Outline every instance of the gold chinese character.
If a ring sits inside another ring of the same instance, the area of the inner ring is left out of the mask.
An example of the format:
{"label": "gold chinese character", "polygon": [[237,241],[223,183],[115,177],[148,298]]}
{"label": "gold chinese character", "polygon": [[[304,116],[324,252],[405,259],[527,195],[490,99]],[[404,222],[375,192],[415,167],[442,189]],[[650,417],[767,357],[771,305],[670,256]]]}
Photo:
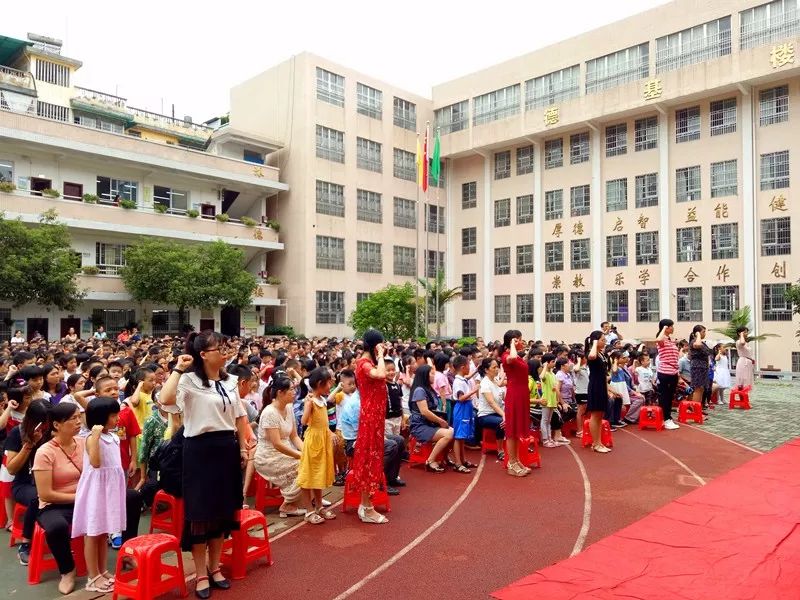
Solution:
{"label": "gold chinese character", "polygon": [[623,231],[623,222],[621,218],[617,217],[615,224],[612,231],[619,232]]}
{"label": "gold chinese character", "polygon": [[648,81],[644,84],[644,100],[651,100],[659,98],[662,94],[663,90],[663,86],[660,79],[655,79]]}
{"label": "gold chinese character", "polygon": [[260,228],[256,228],[253,232],[253,238],[259,240],[263,240],[263,234],[261,229]]}
{"label": "gold chinese character", "polygon": [[772,211],[772,212],[779,211],[783,212],[787,210],[787,205],[786,198],[781,194],[773,197],[769,205]]}
{"label": "gold chinese character", "polygon": [[649,220],[649,217],[647,217],[643,214],[640,214],[639,218],[638,218],[637,222],[643,230],[644,229],[645,229]]}
{"label": "gold chinese character", "polygon": [[729,277],[730,273],[729,269],[725,263],[719,267],[716,275],[719,280],[725,282]]}
{"label": "gold chinese character", "polygon": [[552,235],[556,237],[560,237],[563,234],[562,225],[559,223],[555,225],[553,230]]}
{"label": "gold chinese character", "polygon": [[264,173],[262,167],[258,166],[254,166],[252,170],[254,176],[259,177],[257,178],[262,178],[264,177]]}
{"label": "gold chinese character", "polygon": [[728,211],[728,207],[727,203],[718,203],[715,208],[716,218],[728,218],[729,214]]}
{"label": "gold chinese character", "polygon": [[544,116],[544,121],[546,126],[557,124],[559,121],[559,108],[552,106],[545,111]]}
{"label": "gold chinese character", "polygon": [[795,55],[794,45],[790,42],[786,42],[781,44],[778,44],[772,47],[770,58],[770,62],[773,68],[778,68],[790,63],[794,63]]}
{"label": "gold chinese character", "polygon": [[584,231],[583,223],[582,222],[578,222],[573,225],[573,234],[578,235],[583,235]]}
{"label": "gold chinese character", "polygon": [[561,279],[559,275],[555,275],[553,278],[553,282],[552,283],[553,289],[560,289],[561,283]]}
{"label": "gold chinese character", "polygon": [[696,207],[689,207],[687,210],[687,217],[685,222],[687,223],[692,222],[697,222],[696,209]]}
{"label": "gold chinese character", "polygon": [[642,285],[646,285],[650,278],[649,269],[644,269],[642,270],[641,270],[638,277]]}
{"label": "gold chinese character", "polygon": [[585,287],[583,280],[583,276],[579,274],[575,276],[573,282],[573,286],[577,288],[580,287]]}
{"label": "gold chinese character", "polygon": [[620,286],[624,285],[624,274],[622,273],[617,273],[615,277],[615,285]]}
{"label": "gold chinese character", "polygon": [[256,286],[254,293],[256,297],[260,297],[259,298],[264,296],[264,292],[261,286]]}
{"label": "gold chinese character", "polygon": [[776,262],[771,272],[771,274],[777,278],[781,278],[786,279],[786,260],[781,263]]}
{"label": "gold chinese character", "polygon": [[699,276],[694,272],[692,267],[691,266],[689,270],[684,276],[684,277],[687,281],[691,283],[692,282]]}

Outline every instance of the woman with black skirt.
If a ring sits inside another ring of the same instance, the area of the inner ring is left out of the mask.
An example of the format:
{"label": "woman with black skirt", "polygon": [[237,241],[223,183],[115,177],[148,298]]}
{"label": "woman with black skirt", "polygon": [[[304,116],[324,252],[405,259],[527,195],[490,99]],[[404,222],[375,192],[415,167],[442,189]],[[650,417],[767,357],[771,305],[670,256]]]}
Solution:
{"label": "woman with black skirt", "polygon": [[211,588],[228,589],[231,583],[221,574],[219,565],[223,539],[239,527],[236,516],[243,503],[241,468],[248,456],[247,416],[241,402],[237,387],[237,378],[223,370],[227,359],[226,338],[219,333],[208,331],[188,335],[185,354],[178,357],[176,366],[162,388],[160,400],[163,405],[180,404],[183,410],[184,422],[183,473],[183,492],[185,515],[182,544],[183,550],[191,551],[198,575],[195,595],[202,599],[210,598]]}
{"label": "woman with black skirt", "polygon": [[609,367],[608,360],[604,353],[606,341],[603,331],[595,330],[585,341],[585,353],[588,357],[589,377],[587,411],[591,417],[589,426],[592,439],[592,448],[595,452],[604,453],[611,452],[611,448],[605,446],[602,442],[601,432],[603,416],[608,407],[609,397],[608,375]]}

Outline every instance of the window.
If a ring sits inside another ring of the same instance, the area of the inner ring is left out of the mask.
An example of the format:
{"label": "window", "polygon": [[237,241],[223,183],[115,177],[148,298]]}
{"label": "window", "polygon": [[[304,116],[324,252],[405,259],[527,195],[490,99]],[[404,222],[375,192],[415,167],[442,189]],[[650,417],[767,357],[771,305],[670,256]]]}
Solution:
{"label": "window", "polygon": [[410,131],[416,131],[416,105],[409,101],[394,96],[393,105],[393,109],[394,125]]}
{"label": "window", "polygon": [[344,77],[318,67],[316,68],[317,78],[317,98],[334,105],[344,107]]}
{"label": "window", "polygon": [[369,117],[380,120],[382,119],[382,92],[376,89],[358,82],[357,85],[357,112]]}
{"label": "window", "polygon": [[587,237],[582,239],[574,239],[570,241],[571,249],[571,269],[576,270],[589,269],[591,265],[590,241]]}
{"label": "window", "polygon": [[495,275],[507,275],[511,273],[510,260],[510,247],[503,247],[501,248],[495,248],[494,257],[494,271]]}
{"label": "window", "polygon": [[702,291],[702,287],[687,287],[683,288],[677,288],[676,292],[677,302],[677,320],[685,322],[701,322],[703,318]]}
{"label": "window", "polygon": [[37,100],[37,116],[48,119],[66,122],[70,121],[69,115],[70,111],[69,107],[57,105],[39,100]]}
{"label": "window", "polygon": [[766,154],[762,154],[760,162],[761,168],[761,190],[768,190],[785,188],[789,188],[789,150]]}
{"label": "window", "polygon": [[477,204],[477,182],[468,182],[462,184],[462,209],[476,208]]}
{"label": "window", "polygon": [[547,106],[578,97],[580,93],[579,87],[580,65],[576,65],[548,74],[525,81],[526,101],[526,110]]}
{"label": "window", "polygon": [[621,179],[611,180],[606,182],[606,192],[607,212],[611,212],[623,210],[627,210],[627,179]]}
{"label": "window", "polygon": [[636,233],[636,265],[654,265],[659,263],[659,253],[658,232],[653,231],[651,232],[642,232]]}
{"label": "window", "polygon": [[394,217],[393,222],[394,226],[412,229],[416,229],[417,225],[416,206],[416,201],[414,200],[397,197],[393,197],[393,213]]}
{"label": "window", "polygon": [[185,214],[189,206],[188,200],[189,198],[189,192],[185,190],[178,190],[167,187],[159,186],[154,186],[153,191],[153,198],[155,203],[166,207],[169,214]]}
{"label": "window", "polygon": [[570,191],[571,201],[571,216],[574,217],[585,216],[590,214],[590,186],[588,185],[573,186]]}
{"label": "window", "polygon": [[532,223],[534,218],[533,205],[533,195],[525,195],[516,197],[517,215],[517,224],[523,224]]}
{"label": "window", "polygon": [[658,289],[641,289],[636,291],[637,301],[637,321],[642,322],[657,322],[660,320],[659,293]]}
{"label": "window", "polygon": [[680,202],[695,201],[700,199],[701,195],[701,176],[700,165],[676,169],[676,201]]}
{"label": "window", "polygon": [[555,242],[545,242],[545,272],[558,271],[562,271],[564,268],[564,258],[563,241],[559,241]]}
{"label": "window", "polygon": [[70,71],[69,67],[36,57],[36,79],[48,83],[64,87],[70,87]]}
{"label": "window", "polygon": [[647,117],[635,120],[635,152],[657,148],[658,142],[658,116]]}
{"label": "window", "polygon": [[628,82],[649,77],[649,43],[645,43],[630,47],[586,62],[586,94],[596,92],[615,87]]}
{"label": "window", "polygon": [[126,265],[125,254],[128,246],[121,244],[112,244],[96,242],[95,247],[96,252],[95,257],[95,263],[98,269],[99,274],[106,275],[120,275],[120,270]]}
{"label": "window", "polygon": [[699,105],[691,108],[682,109],[676,111],[676,143],[686,142],[694,140],[700,139],[701,122]]}
{"label": "window", "polygon": [[475,113],[473,117],[473,125],[480,125],[493,121],[507,118],[519,112],[520,108],[520,85],[517,84],[475,97],[474,96],[473,101]]}
{"label": "window", "polygon": [[545,169],[550,169],[563,166],[563,140],[559,137],[558,139],[548,140],[545,143]]}
{"label": "window", "polygon": [[494,321],[497,323],[509,323],[511,320],[511,299],[510,295],[495,295],[494,300]]}
{"label": "window", "polygon": [[516,246],[516,274],[533,273],[533,244],[526,244]]}
{"label": "window", "polygon": [[467,338],[475,338],[477,335],[477,319],[462,319],[462,337]]}
{"label": "window", "polygon": [[796,373],[800,372],[800,352],[792,352],[791,355],[792,373]]}
{"label": "window", "polygon": [[510,151],[504,151],[502,152],[495,153],[495,162],[494,179],[496,180],[508,178],[511,174],[511,155]]}
{"label": "window", "polygon": [[382,172],[382,167],[381,144],[377,142],[363,138],[357,137],[357,167],[374,172]]}
{"label": "window", "polygon": [[510,226],[511,222],[511,217],[510,198],[496,200],[494,204],[494,221],[495,227],[501,227]]}
{"label": "window", "polygon": [[356,306],[357,306],[362,302],[368,299],[372,295],[371,293],[363,292],[357,292],[356,297]]}
{"label": "window", "polygon": [[438,180],[435,180],[433,175],[429,169],[428,178],[428,185],[432,187],[445,188],[446,174],[445,166],[446,164],[444,160],[440,160],[440,168]]}
{"label": "window", "polygon": [[611,322],[627,322],[629,319],[628,290],[615,290],[607,292],[607,320]]}
{"label": "window", "polygon": [[375,223],[382,223],[382,199],[380,193],[359,189],[357,191],[357,220]]}
{"label": "window", "polygon": [[791,244],[790,217],[779,217],[781,218],[763,219],[761,222],[761,256],[768,256],[787,255],[791,253]]}
{"label": "window", "polygon": [[788,91],[788,84],[760,91],[759,98],[760,126],[765,126],[788,121],[789,96]]}
{"label": "window", "polygon": [[677,262],[696,262],[702,260],[702,240],[701,227],[680,228],[676,230],[676,250]]}
{"label": "window", "polygon": [[440,272],[444,274],[445,260],[445,253],[442,251],[429,250],[427,253],[426,268],[426,277],[435,279]]}
{"label": "window", "polygon": [[380,243],[376,243],[364,241],[357,241],[357,271],[364,273],[382,273],[382,251]]}
{"label": "window", "polygon": [[265,158],[263,153],[244,149],[243,152],[243,160],[254,164],[258,164],[265,165]]}
{"label": "window", "polygon": [[68,182],[64,181],[63,184],[63,195],[64,199],[81,200],[83,195],[83,185],[75,183]]}
{"label": "window", "polygon": [[477,231],[476,227],[462,228],[462,255],[475,254],[477,247]]}
{"label": "window", "polygon": [[627,234],[607,236],[607,267],[623,267],[628,265],[627,257],[628,250],[627,247]]}
{"label": "window", "polygon": [[[73,123],[81,126],[118,134],[124,134],[124,127],[122,123],[108,120],[91,115],[80,114],[73,112]],[[249,151],[244,150],[245,154]],[[244,160],[247,160],[246,155]],[[264,164],[263,162],[259,164]]]}
{"label": "window", "polygon": [[635,207],[640,208],[658,206],[658,173],[647,174],[636,176],[635,181]]}
{"label": "window", "polygon": [[339,131],[318,125],[316,127],[316,156],[325,159],[340,163],[344,163],[345,159],[344,140],[344,133]]}
{"label": "window", "polygon": [[[152,332],[154,337],[161,337],[167,335],[182,335],[185,333],[180,330],[182,322],[184,325],[189,323],[189,310],[184,310],[182,315],[180,310],[153,310],[151,314],[151,320]],[[133,319],[134,310],[107,310],[103,311],[106,316],[121,320],[127,317],[124,327],[128,327],[135,322]],[[106,326],[106,332],[110,337],[122,330],[120,328]]]}
{"label": "window", "polygon": [[461,300],[476,300],[476,290],[477,286],[476,281],[476,276],[475,272],[470,274],[462,274],[462,282],[461,287],[462,289]]}
{"label": "window", "polygon": [[606,141],[605,146],[606,152],[606,156],[609,157],[626,154],[627,150],[627,124],[625,123],[618,124],[606,127]]}
{"label": "window", "polygon": [[735,97],[710,103],[710,130],[711,136],[721,135],[736,132],[737,108],[737,102]]}
{"label": "window", "polygon": [[316,182],[316,213],[340,217],[345,217],[344,186],[329,182],[318,180]]}
{"label": "window", "polygon": [[328,291],[316,291],[316,322],[319,324],[344,324],[345,320],[344,301],[344,292]]}
{"label": "window", "polygon": [[416,249],[412,247],[393,246],[393,273],[397,276],[416,276],[417,270]]}
{"label": "window", "polygon": [[711,163],[711,197],[714,198],[728,196],[737,195],[738,191],[737,172],[737,159],[726,161]]}
{"label": "window", "polygon": [[552,190],[545,192],[545,220],[554,220],[563,218],[563,190]]}
{"label": "window", "polygon": [[731,53],[731,20],[730,15],[722,18],[702,24],[656,39],[656,73],[677,69],[689,65],[714,59]]}
{"label": "window", "polygon": [[545,322],[564,322],[564,293],[545,293]]}
{"label": "window", "polygon": [[792,321],[792,305],[787,300],[785,295],[789,288],[789,284],[779,283],[777,284],[762,284],[762,320],[767,321]]}
{"label": "window", "polygon": [[7,322],[12,322],[11,315],[11,310],[8,308],[0,308],[0,339],[6,340],[11,338],[13,333],[10,326],[5,323]]}
{"label": "window", "polygon": [[800,31],[800,16],[797,11],[797,0],[776,0],[771,2],[740,12],[741,32],[740,36],[742,49],[750,48],[766,44],[772,41],[795,37]]}
{"label": "window", "polygon": [[533,160],[534,153],[533,152],[533,145],[521,147],[516,149],[516,175],[521,175],[533,173],[533,169],[534,165]]}
{"label": "window", "polygon": [[10,161],[5,159],[0,159],[0,182],[14,182],[13,173],[14,164]]}
{"label": "window", "polygon": [[316,269],[322,269],[339,270],[343,271],[345,268],[345,258],[344,239],[327,236],[316,236]]}
{"label": "window", "polygon": [[100,199],[100,203],[112,203],[117,196],[122,200],[127,200],[138,201],[138,183],[131,181],[116,179],[102,176],[98,176],[96,181],[97,185],[97,195]]}
{"label": "window", "polygon": [[[516,321],[520,323],[533,323],[533,302],[534,304],[533,294],[518,294],[516,297]],[[562,304],[562,321],[563,319],[563,302]]]}
{"label": "window", "polygon": [[425,222],[426,226],[425,230],[429,232],[444,234],[445,232],[445,208],[440,206],[429,204],[425,204],[426,216]]}
{"label": "window", "polygon": [[571,292],[571,322],[587,323],[591,321],[591,292]]}
{"label": "window", "polygon": [[417,167],[415,154],[398,148],[393,148],[393,176],[400,179],[415,182],[417,181]]}
{"label": "window", "polygon": [[725,223],[723,224],[712,224],[711,229],[711,256],[712,260],[725,259],[738,259],[738,223]]}
{"label": "window", "polygon": [[467,128],[469,121],[469,101],[465,100],[442,108],[435,111],[435,126],[439,127],[442,135],[460,131]]}
{"label": "window", "polygon": [[590,150],[589,141],[589,132],[582,132],[584,133],[575,134],[570,136],[570,164],[574,165],[583,163],[589,161]]}
{"label": "window", "polygon": [[719,322],[725,322],[730,320],[733,312],[738,309],[739,286],[712,286],[712,321]]}

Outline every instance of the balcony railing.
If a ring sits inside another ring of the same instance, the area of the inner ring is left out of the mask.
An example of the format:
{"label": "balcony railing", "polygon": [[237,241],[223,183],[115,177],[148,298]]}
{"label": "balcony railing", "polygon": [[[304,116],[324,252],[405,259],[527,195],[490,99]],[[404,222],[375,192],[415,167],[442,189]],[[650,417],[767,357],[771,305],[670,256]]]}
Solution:
{"label": "balcony railing", "polygon": [[21,71],[4,65],[0,65],[0,82],[17,87],[36,90],[34,78],[30,72]]}
{"label": "balcony railing", "polygon": [[773,41],[796,37],[800,31],[800,10],[791,10],[779,15],[759,19],[748,23],[742,22],[741,29],[741,49],[746,49],[764,45]]}
{"label": "balcony railing", "polygon": [[146,125],[152,125],[171,130],[178,130],[181,132],[188,130],[197,135],[204,138],[208,138],[214,132],[213,128],[207,126],[176,118],[132,107],[127,107],[128,112],[133,116],[136,121]]}
{"label": "balcony railing", "polygon": [[86,88],[75,86],[75,89],[78,93],[77,98],[113,105],[118,108],[127,109],[127,99],[121,97],[98,91]]}
{"label": "balcony railing", "polygon": [[679,45],[672,45],[656,50],[656,73],[678,69],[689,65],[714,59],[731,53],[731,36],[730,31],[726,30],[694,40],[690,43]]}

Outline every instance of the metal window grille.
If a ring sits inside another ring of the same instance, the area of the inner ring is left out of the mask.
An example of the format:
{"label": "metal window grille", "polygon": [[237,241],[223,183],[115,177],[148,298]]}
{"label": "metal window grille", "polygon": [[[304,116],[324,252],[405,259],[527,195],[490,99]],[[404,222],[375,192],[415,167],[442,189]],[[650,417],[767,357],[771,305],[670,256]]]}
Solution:
{"label": "metal window grille", "polygon": [[462,337],[467,338],[473,338],[477,336],[477,319],[462,319]]}
{"label": "metal window grille", "polygon": [[415,200],[408,199],[397,197],[393,197],[393,226],[411,229],[416,229],[417,225],[417,209]]}
{"label": "metal window grille", "polygon": [[589,161],[590,153],[590,140],[588,132],[583,132],[581,133],[570,135],[570,164],[574,165],[583,163]]}
{"label": "metal window grille", "polygon": [[702,287],[685,287],[683,288],[677,288],[676,292],[677,302],[677,320],[685,322],[701,322],[703,318]]}
{"label": "metal window grille", "polygon": [[711,227],[711,258],[715,260],[724,259],[738,259],[738,223],[724,223],[722,224],[713,224]]}
{"label": "metal window grille", "polygon": [[554,220],[563,218],[563,190],[552,190],[545,192],[545,220]]}
{"label": "metal window grille", "polygon": [[329,182],[318,180],[316,182],[316,213],[340,217],[345,217],[344,186]]}
{"label": "metal window grille", "polygon": [[549,74],[525,81],[526,103],[526,110],[529,110],[563,102],[570,99],[578,97],[580,93],[579,79],[580,75],[580,65],[574,65]]}
{"label": "metal window grille", "polygon": [[621,235],[607,236],[607,267],[623,267],[628,265],[628,252],[627,233]]}
{"label": "metal window grille", "polygon": [[687,108],[676,111],[676,143],[680,143],[700,139],[701,133],[701,123],[700,110],[699,106]]}
{"label": "metal window grille", "polygon": [[640,208],[657,206],[659,201],[658,194],[658,173],[649,173],[651,174],[640,175],[635,177],[635,207]]}
{"label": "metal window grille", "polygon": [[117,134],[124,134],[124,126],[120,123],[110,121],[89,115],[75,114],[73,111],[73,120],[74,124]]}
{"label": "metal window grille", "polygon": [[70,122],[70,107],[62,106],[38,100],[37,103],[37,116],[48,119],[66,122]]}
{"label": "metal window grille", "polygon": [[711,163],[711,198],[737,195],[738,191],[737,160],[733,160]]}
{"label": "metal window grille", "polygon": [[416,131],[416,105],[409,101],[394,96],[393,105],[393,119],[394,125],[410,131]]}
{"label": "metal window grille", "polygon": [[658,116],[646,117],[648,118],[637,119],[634,124],[634,134],[635,152],[658,148]]}
{"label": "metal window grille", "polygon": [[382,91],[363,84],[359,82],[357,85],[357,112],[371,118],[382,120]]}
{"label": "metal window grille", "polygon": [[359,137],[357,140],[357,167],[374,172],[382,172],[381,143]]}
{"label": "metal window grille", "polygon": [[611,180],[606,182],[606,194],[607,212],[626,210],[628,205],[627,198],[627,179],[621,179]]}
{"label": "metal window grille", "polygon": [[760,116],[759,120],[760,126],[765,126],[788,121],[789,109],[789,102],[788,85],[784,85],[773,88],[762,90],[759,94],[759,110]]}
{"label": "metal window grille", "polygon": [[398,148],[393,148],[393,176],[397,178],[409,181],[416,182],[417,178],[417,170],[415,154]]}
{"label": "metal window grille", "polygon": [[496,323],[509,323],[511,320],[511,299],[510,295],[496,295],[494,298],[494,319]]}
{"label": "metal window grille", "polygon": [[660,309],[659,290],[655,289],[645,289],[636,291],[637,321],[642,322],[657,322],[660,318]]}
{"label": "metal window grille", "polygon": [[376,223],[382,223],[382,194],[365,190],[357,189],[357,220]]}
{"label": "metal window grille", "polygon": [[510,256],[510,247],[503,247],[501,248],[495,248],[494,259],[494,271],[495,275],[507,275],[511,273]]}
{"label": "metal window grille", "polygon": [[622,123],[606,127],[606,132],[605,149],[607,157],[611,157],[626,154],[627,150],[627,123]]}
{"label": "metal window grille", "polygon": [[766,190],[788,188],[790,179],[789,154],[788,150],[776,152],[761,155],[760,165],[761,167],[761,173],[760,190]]}
{"label": "metal window grille", "polygon": [[654,265],[659,263],[659,255],[658,232],[640,232],[636,234],[635,245],[636,243],[636,265]]}
{"label": "metal window grille", "polygon": [[533,195],[525,195],[516,197],[517,215],[517,224],[523,224],[532,223],[534,218],[533,207]]}
{"label": "metal window grille", "polygon": [[[92,314],[92,321],[103,325],[109,337],[115,337],[124,329],[129,328],[136,322],[134,309],[93,309]],[[156,329],[158,325],[160,329],[170,329],[163,326],[164,319],[160,319],[160,324],[153,320],[153,334],[157,336]],[[176,318],[174,321],[174,328],[170,331],[179,334],[177,320]],[[170,311],[153,311],[153,316],[159,315]],[[188,310],[185,313],[186,318],[184,322],[188,322]],[[172,312],[177,315],[177,310]]]}
{"label": "metal window grille", "polygon": [[[181,319],[181,314],[179,310],[153,310],[151,316],[151,323],[153,336],[157,337],[181,335],[180,327],[181,321],[184,323],[184,326],[189,323],[189,311],[185,310]],[[105,327],[110,337],[114,332],[111,327]],[[107,314],[115,311],[105,311]]]}
{"label": "metal window grille", "polygon": [[534,154],[532,145],[521,147],[516,149],[516,175],[521,175],[533,173],[534,164],[533,160]]}
{"label": "metal window grille", "polygon": [[[516,297],[516,321],[520,323],[533,323],[533,294],[518,294]],[[563,319],[563,301],[562,303],[562,321]]]}
{"label": "metal window grille", "polygon": [[345,270],[345,260],[344,239],[327,236],[316,236],[316,269]]}
{"label": "metal window grille", "polygon": [[736,132],[737,110],[737,102],[735,97],[710,103],[710,135],[715,136]]}
{"label": "metal window grille", "polygon": [[4,341],[9,340],[12,336],[11,325],[5,324],[11,321],[11,308],[0,308],[0,338]]}
{"label": "metal window grille", "polygon": [[591,292],[571,292],[571,322],[585,323],[591,321]]}
{"label": "metal window grille", "polygon": [[476,300],[477,296],[477,277],[475,273],[469,274],[462,274],[462,286],[461,284],[462,291],[461,300]]}
{"label": "metal window grille", "polygon": [[477,251],[477,228],[475,227],[462,228],[462,255],[471,254],[475,254]]}
{"label": "metal window grille", "polygon": [[761,222],[761,256],[768,256],[787,255],[791,253],[791,238],[790,217],[778,217],[780,218],[764,219]]}
{"label": "metal window grille", "polygon": [[511,174],[511,151],[503,151],[494,154],[495,160],[494,179],[496,180],[508,178]]}
{"label": "metal window grille", "polygon": [[510,198],[504,199],[496,200],[494,204],[494,221],[495,227],[503,227],[511,225],[511,217]]}
{"label": "metal window grille", "polygon": [[368,299],[372,294],[373,293],[363,292],[357,292],[356,297],[356,304],[357,306],[362,302]]}
{"label": "metal window grille", "polygon": [[712,286],[712,321],[719,322],[725,322],[730,320],[733,312],[738,310],[739,302],[739,286]]}
{"label": "metal window grille", "polygon": [[762,320],[767,321],[792,321],[792,308],[791,303],[786,300],[785,294],[789,288],[788,284],[781,283],[779,284],[762,284]]}
{"label": "metal window grille", "polygon": [[393,274],[399,276],[416,276],[417,270],[416,249],[412,247],[393,246]]}
{"label": "metal window grille", "polygon": [[469,124],[469,101],[465,100],[442,108],[435,111],[435,121],[436,127],[439,127],[442,135],[457,132],[466,129]]}
{"label": "metal window grille", "polygon": [[711,60],[731,53],[731,46],[730,15],[722,18],[702,24],[656,39],[656,73],[673,70],[689,65]]}
{"label": "metal window grille", "polygon": [[676,201],[680,202],[695,201],[700,199],[701,195],[701,176],[700,165],[676,169]]}
{"label": "metal window grille", "polygon": [[462,209],[476,208],[477,204],[477,182],[468,182],[462,184]]}
{"label": "metal window grille", "polygon": [[317,98],[331,104],[342,107],[344,106],[344,77],[321,68],[317,66],[316,70],[317,78]]}
{"label": "metal window grille", "polygon": [[585,216],[590,214],[591,205],[590,198],[590,185],[585,185],[575,186],[570,189],[571,213],[571,217]]}
{"label": "metal window grille", "polygon": [[438,181],[435,181],[432,174],[429,169],[428,180],[428,185],[431,187],[445,188],[446,180],[446,162],[442,159],[440,162],[440,171]]}
{"label": "metal window grille", "polygon": [[587,94],[612,88],[631,81],[645,78],[649,76],[649,43],[645,42],[586,62],[586,77],[585,88]]}
{"label": "metal window grille", "polygon": [[431,278],[436,278],[439,272],[444,273],[445,259],[445,253],[442,251],[438,252],[430,249],[427,254],[426,267],[426,277]]}
{"label": "metal window grille", "polygon": [[440,206],[430,204],[426,204],[426,231],[441,234],[445,233],[445,208]]}
{"label": "metal window grille", "polygon": [[520,85],[516,84],[511,86],[490,92],[473,98],[474,111],[473,124],[475,126],[510,117],[516,114],[520,111]]}
{"label": "metal window grille", "polygon": [[564,270],[564,258],[563,241],[559,241],[555,242],[545,242],[545,272],[560,271]]}
{"label": "metal window grille", "polygon": [[330,291],[316,291],[316,322],[319,324],[344,324],[345,320],[345,313],[344,292]]}
{"label": "metal window grille", "polygon": [[558,139],[548,140],[545,143],[545,169],[557,168],[563,166],[563,139],[559,138]]}
{"label": "metal window grille", "polygon": [[64,87],[70,87],[70,69],[66,66],[36,57],[36,79],[48,83]]}
{"label": "metal window grille", "polygon": [[364,273],[382,273],[382,244],[363,241],[357,241],[357,271]]}
{"label": "metal window grille", "polygon": [[534,268],[533,261],[533,244],[526,244],[516,246],[516,270],[517,274],[532,273]]}
{"label": "metal window grille", "polygon": [[701,227],[680,228],[676,230],[676,252],[677,262],[699,262],[702,258],[702,238]]}
{"label": "metal window grille", "polygon": [[344,133],[339,131],[318,125],[316,127],[316,156],[325,159],[340,163],[344,163],[345,159],[344,140]]}
{"label": "metal window grille", "polygon": [[564,322],[564,293],[545,293],[545,322]]}
{"label": "metal window grille", "polygon": [[607,320],[611,322],[627,322],[629,318],[628,290],[615,290],[607,292]]}
{"label": "metal window grille", "polygon": [[574,239],[570,241],[571,249],[571,268],[574,270],[589,269],[591,266],[590,240],[586,238],[581,239]]}
{"label": "metal window grille", "polygon": [[125,253],[129,246],[122,244],[112,244],[96,242],[95,264],[98,268],[99,274],[106,275],[119,275],[122,268],[126,266]]}
{"label": "metal window grille", "polygon": [[773,41],[796,37],[800,31],[800,13],[797,8],[797,0],[777,0],[740,12],[740,38],[741,48],[745,49],[768,44]]}

